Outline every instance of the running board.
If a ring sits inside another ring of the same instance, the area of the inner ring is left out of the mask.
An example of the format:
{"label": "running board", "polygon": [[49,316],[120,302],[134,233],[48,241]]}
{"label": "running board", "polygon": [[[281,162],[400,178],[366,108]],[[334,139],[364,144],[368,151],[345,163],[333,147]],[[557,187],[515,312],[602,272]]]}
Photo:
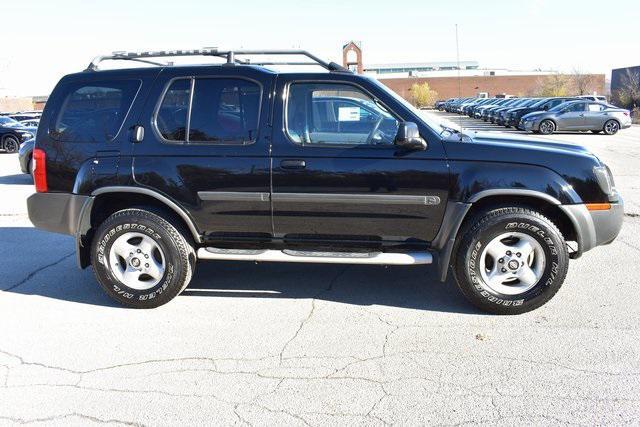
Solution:
{"label": "running board", "polygon": [[433,255],[428,252],[413,252],[401,253],[379,252],[366,253],[360,252],[353,253],[341,252],[334,252],[283,250],[251,250],[227,249],[208,247],[198,249],[197,254],[199,259],[268,262],[326,263],[347,264],[392,265],[406,265],[429,264],[433,263]]}

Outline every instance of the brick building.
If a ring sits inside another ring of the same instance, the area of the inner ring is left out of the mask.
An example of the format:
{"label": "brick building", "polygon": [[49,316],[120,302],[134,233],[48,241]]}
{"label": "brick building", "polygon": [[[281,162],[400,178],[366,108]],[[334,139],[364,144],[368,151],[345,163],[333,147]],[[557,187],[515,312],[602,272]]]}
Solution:
{"label": "brick building", "polygon": [[[542,74],[535,75],[504,75],[482,76],[463,76],[459,78],[454,76],[442,77],[429,77],[381,78],[380,81],[406,99],[411,100],[410,88],[414,84],[428,83],[431,89],[437,91],[439,99],[446,99],[459,96],[466,97],[476,96],[480,93],[486,93],[490,96],[506,94],[520,96],[533,95],[541,80],[549,76]],[[605,74],[593,74],[591,78],[591,86],[587,92],[602,94],[605,89]]]}

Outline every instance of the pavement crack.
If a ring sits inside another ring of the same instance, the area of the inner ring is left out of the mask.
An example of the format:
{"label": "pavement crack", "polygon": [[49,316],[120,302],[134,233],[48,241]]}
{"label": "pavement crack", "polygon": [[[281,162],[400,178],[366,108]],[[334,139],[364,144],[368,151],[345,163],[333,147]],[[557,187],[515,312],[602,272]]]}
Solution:
{"label": "pavement crack", "polygon": [[61,263],[62,262],[73,255],[74,255],[75,251],[66,255],[51,263],[38,268],[29,273],[24,279],[6,289],[1,290],[5,292],[13,290],[26,283],[30,280],[37,274],[42,271],[49,268]]}
{"label": "pavement crack", "polygon": [[75,412],[67,414],[56,415],[48,417],[28,419],[14,417],[0,416],[0,420],[5,420],[17,424],[49,423],[75,417],[94,422],[104,424],[115,424],[131,426],[144,426],[144,424],[137,422],[133,422],[115,419],[109,419],[105,420],[92,416]]}
{"label": "pavement crack", "polygon": [[316,307],[316,300],[323,294],[332,291],[335,284],[340,277],[345,273],[349,266],[347,265],[338,272],[330,281],[327,287],[323,289],[315,295],[313,297],[311,301],[311,307],[309,312],[307,316],[300,322],[299,326],[295,332],[290,339],[286,341],[279,354],[280,365],[282,365],[284,354],[288,347],[298,336],[300,332],[303,328],[309,321],[313,315],[315,311]]}

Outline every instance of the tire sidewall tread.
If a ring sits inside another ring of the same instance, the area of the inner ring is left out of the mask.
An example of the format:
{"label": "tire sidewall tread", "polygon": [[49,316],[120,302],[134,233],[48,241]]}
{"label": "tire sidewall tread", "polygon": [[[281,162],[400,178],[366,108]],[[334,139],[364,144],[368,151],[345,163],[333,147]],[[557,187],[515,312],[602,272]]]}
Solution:
{"label": "tire sidewall tread", "polygon": [[[189,283],[193,273],[193,267],[190,256],[194,250],[175,226],[151,210],[136,208],[128,208],[114,213],[99,226],[92,243],[91,259],[95,276],[101,286],[108,295],[123,305],[134,308],[155,308],[168,302],[184,290]],[[162,248],[166,264],[165,274],[159,283],[151,289],[143,290],[132,289],[121,283],[113,274],[107,264],[110,248],[116,238],[127,232],[136,232],[148,235]]]}
{"label": "tire sidewall tread", "polygon": [[[534,210],[521,207],[503,207],[481,212],[468,222],[462,233],[455,250],[456,257],[453,267],[455,281],[465,297],[478,308],[496,314],[519,314],[533,310],[545,304],[558,292],[567,274],[569,257],[566,243],[562,234],[552,221]],[[480,257],[485,245],[498,235],[509,231],[523,233],[533,236],[541,245],[545,253],[546,261],[545,269],[539,283],[523,294],[512,296],[490,292],[479,283],[482,279],[479,270]]]}

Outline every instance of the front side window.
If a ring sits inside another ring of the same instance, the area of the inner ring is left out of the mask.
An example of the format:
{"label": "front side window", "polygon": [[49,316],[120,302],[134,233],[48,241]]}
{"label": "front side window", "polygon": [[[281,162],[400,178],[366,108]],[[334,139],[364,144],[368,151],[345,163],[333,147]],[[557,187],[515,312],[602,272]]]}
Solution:
{"label": "front side window", "polygon": [[111,141],[116,137],[122,125],[140,86],[140,80],[117,80],[113,81],[96,82],[91,84],[78,87],[67,95],[50,131],[51,137],[64,142],[92,142]]}
{"label": "front side window", "polygon": [[286,117],[286,129],[293,142],[304,145],[392,145],[398,130],[398,121],[392,114],[357,87],[345,84],[321,83],[297,83],[290,86],[287,102]]}
{"label": "front side window", "polygon": [[254,142],[257,134],[261,95],[261,90],[258,84],[247,80],[219,78],[176,79],[168,88],[156,115],[157,129],[165,140],[178,142],[201,143],[218,143],[222,144],[237,143],[244,144]]}
{"label": "front side window", "polygon": [[580,102],[569,105],[565,108],[564,112],[581,112],[585,110],[585,105],[587,104]]}

